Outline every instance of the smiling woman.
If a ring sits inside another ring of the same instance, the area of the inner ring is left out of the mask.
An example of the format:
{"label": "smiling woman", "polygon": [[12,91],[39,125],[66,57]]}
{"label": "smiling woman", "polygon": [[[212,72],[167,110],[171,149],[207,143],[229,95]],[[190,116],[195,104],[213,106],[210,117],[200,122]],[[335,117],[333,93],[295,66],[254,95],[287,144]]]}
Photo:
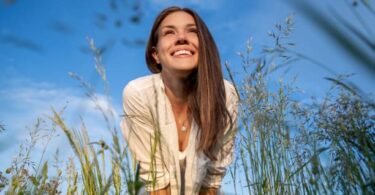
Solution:
{"label": "smiling woman", "polygon": [[150,71],[154,74],[136,79],[128,83],[124,90],[123,99],[123,105],[125,116],[121,123],[122,131],[131,151],[132,155],[140,166],[140,177],[144,182],[146,190],[151,194],[214,194],[218,193],[227,168],[232,161],[234,135],[235,137],[238,98],[232,84],[223,79],[219,55],[216,45],[207,27],[200,17],[191,9],[175,7],[171,7],[162,11],[156,19],[152,28],[146,51],[146,61]]}

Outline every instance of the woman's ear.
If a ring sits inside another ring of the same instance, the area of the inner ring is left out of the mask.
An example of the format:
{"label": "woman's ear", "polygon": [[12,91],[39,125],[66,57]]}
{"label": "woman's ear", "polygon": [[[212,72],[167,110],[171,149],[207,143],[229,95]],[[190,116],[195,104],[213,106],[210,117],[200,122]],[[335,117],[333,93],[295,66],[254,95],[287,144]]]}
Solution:
{"label": "woman's ear", "polygon": [[157,64],[161,64],[160,63],[159,57],[157,51],[155,47],[151,47],[153,48],[152,54],[152,58],[153,57]]}

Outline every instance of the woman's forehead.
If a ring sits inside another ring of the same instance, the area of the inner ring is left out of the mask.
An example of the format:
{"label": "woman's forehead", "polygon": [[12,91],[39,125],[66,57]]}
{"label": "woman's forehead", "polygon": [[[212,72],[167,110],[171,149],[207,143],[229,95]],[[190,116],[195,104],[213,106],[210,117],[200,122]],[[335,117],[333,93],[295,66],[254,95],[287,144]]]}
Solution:
{"label": "woman's forehead", "polygon": [[186,12],[182,11],[177,11],[169,14],[164,18],[159,27],[160,28],[168,27],[169,28],[177,27],[182,26],[184,27],[189,26],[195,26],[195,21],[193,17],[193,16]]}

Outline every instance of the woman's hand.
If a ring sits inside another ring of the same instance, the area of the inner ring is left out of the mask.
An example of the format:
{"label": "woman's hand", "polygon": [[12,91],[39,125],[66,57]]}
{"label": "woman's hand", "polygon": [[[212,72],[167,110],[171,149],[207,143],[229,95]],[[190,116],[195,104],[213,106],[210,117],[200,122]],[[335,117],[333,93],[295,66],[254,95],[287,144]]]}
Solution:
{"label": "woman's hand", "polygon": [[216,195],[217,193],[217,189],[215,188],[201,188],[200,193],[199,191],[199,195]]}
{"label": "woman's hand", "polygon": [[[217,189],[213,188],[201,188],[200,193],[199,191],[199,195],[216,195],[217,193]],[[151,195],[170,195],[171,193],[170,186],[168,185],[167,187],[160,190],[153,192],[148,193]]]}
{"label": "woman's hand", "polygon": [[169,184],[168,186],[160,190],[148,193],[150,194],[148,195],[171,195],[171,192]]}

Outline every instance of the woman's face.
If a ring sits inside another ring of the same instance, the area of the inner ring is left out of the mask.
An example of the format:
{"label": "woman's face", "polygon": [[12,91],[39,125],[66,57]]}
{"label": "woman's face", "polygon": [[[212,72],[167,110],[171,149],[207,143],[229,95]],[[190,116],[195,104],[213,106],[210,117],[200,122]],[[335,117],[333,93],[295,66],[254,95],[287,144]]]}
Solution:
{"label": "woman's face", "polygon": [[178,76],[186,77],[197,67],[198,61],[198,52],[199,44],[197,32],[197,28],[193,17],[189,14],[183,11],[178,11],[170,14],[164,18],[159,27],[157,32],[158,40],[153,56],[156,62],[162,66],[162,73],[166,73]]}

